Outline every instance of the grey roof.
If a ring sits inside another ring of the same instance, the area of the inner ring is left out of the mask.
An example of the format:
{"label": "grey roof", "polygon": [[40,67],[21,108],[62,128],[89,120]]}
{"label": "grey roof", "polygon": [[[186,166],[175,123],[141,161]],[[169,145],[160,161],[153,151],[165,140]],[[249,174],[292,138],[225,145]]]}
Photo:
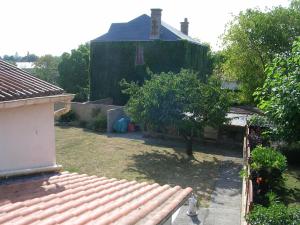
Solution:
{"label": "grey roof", "polygon": [[[150,37],[151,17],[145,14],[144,14],[126,23],[112,23],[108,32],[105,34],[93,40],[93,41],[98,42],[103,42],[126,41],[151,41]],[[167,24],[162,22],[161,26],[160,35],[160,40],[167,41],[173,41],[186,40],[198,44],[202,44],[198,41],[186,35],[180,31]]]}

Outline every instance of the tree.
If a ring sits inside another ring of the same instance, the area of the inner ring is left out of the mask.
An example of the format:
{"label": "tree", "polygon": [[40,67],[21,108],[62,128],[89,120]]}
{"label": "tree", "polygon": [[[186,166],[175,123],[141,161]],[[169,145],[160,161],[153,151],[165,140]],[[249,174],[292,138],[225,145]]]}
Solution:
{"label": "tree", "polygon": [[14,65],[16,65],[16,60],[14,56],[13,55],[9,56],[10,55],[4,55],[3,58],[3,60]]}
{"label": "tree", "polygon": [[60,57],[58,57],[50,55],[44,55],[46,56],[41,56],[34,64],[35,66],[33,70],[33,74],[39,78],[46,81],[56,85],[58,84],[59,73],[58,72],[58,65],[60,62]]}
{"label": "tree", "polygon": [[35,62],[40,58],[34,54],[29,54],[31,53],[27,52],[27,55],[23,57],[21,57],[20,61],[23,62]]}
{"label": "tree", "polygon": [[278,54],[286,52],[291,48],[293,42],[300,33],[300,12],[299,8],[300,2],[299,0],[294,0],[288,8],[281,7],[276,7],[264,12],[257,9],[249,9],[235,17],[233,21],[227,25],[228,27],[223,37],[223,41],[224,49],[223,53],[226,60],[222,67],[225,75],[229,77],[238,80],[241,84],[243,101],[250,103],[254,103],[253,93],[257,88],[262,86],[266,77],[265,70],[265,65],[270,62]]}
{"label": "tree", "polygon": [[60,74],[59,78],[59,82],[62,87],[65,91],[76,94],[74,100],[75,101],[85,101],[88,99],[89,71],[89,44],[79,45],[78,49],[72,49],[71,54],[67,53],[63,53],[61,57],[61,61],[58,66],[59,74]]}
{"label": "tree", "polygon": [[275,133],[277,137],[290,143],[293,142],[300,141],[300,67],[299,69],[300,61],[300,37],[294,44],[291,53],[282,54],[282,55],[275,58],[266,68],[267,77],[262,88],[258,89],[255,93],[256,98],[259,102],[259,107],[264,111],[266,115],[275,125]]}
{"label": "tree", "polygon": [[125,89],[124,93],[129,94],[130,98],[126,106],[126,111],[134,121],[143,123],[148,128],[152,130],[158,130],[165,132],[171,127],[176,127],[185,140],[187,144],[186,150],[188,155],[192,155],[192,150],[193,140],[195,136],[203,133],[204,127],[209,125],[215,127],[223,123],[228,109],[228,101],[221,89],[210,84],[205,84],[198,79],[197,74],[187,70],[182,70],[177,74],[171,73],[151,74],[151,79],[145,81],[144,85],[140,87],[137,83],[128,83],[123,80],[122,85]]}

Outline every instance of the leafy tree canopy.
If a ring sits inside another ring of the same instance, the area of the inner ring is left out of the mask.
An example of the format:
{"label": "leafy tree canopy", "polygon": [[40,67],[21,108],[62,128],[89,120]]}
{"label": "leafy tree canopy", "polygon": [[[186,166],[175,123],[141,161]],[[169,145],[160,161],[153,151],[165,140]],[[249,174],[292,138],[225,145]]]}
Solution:
{"label": "leafy tree canopy", "polygon": [[191,155],[193,139],[197,134],[201,134],[205,126],[218,126],[224,122],[228,107],[228,101],[224,93],[220,88],[210,84],[205,84],[198,79],[197,74],[187,70],[182,70],[177,74],[171,73],[151,74],[151,79],[145,81],[144,85],[140,87],[137,83],[127,83],[123,80],[122,85],[126,88],[124,92],[131,96],[126,106],[127,112],[134,121],[143,123],[148,128],[165,132],[169,127],[176,127],[187,143],[187,154]]}
{"label": "leafy tree canopy", "polygon": [[72,49],[71,54],[67,53],[63,53],[61,57],[61,61],[58,66],[59,76],[59,82],[62,88],[67,92],[76,94],[74,100],[75,101],[86,101],[88,97],[89,73],[89,59],[90,61],[89,55],[90,51],[89,48],[89,44],[83,44],[78,47],[78,49]]}
{"label": "leafy tree canopy", "polygon": [[281,6],[270,9],[264,12],[257,9],[249,9],[235,17],[232,22],[228,24],[228,27],[223,37],[225,62],[222,68],[225,76],[238,80],[242,86],[242,97],[245,102],[254,103],[253,93],[257,87],[261,87],[263,84],[266,77],[265,71],[265,65],[270,62],[278,54],[289,51],[293,42],[300,33],[300,0],[293,0],[288,8],[281,7]]}
{"label": "leafy tree canopy", "polygon": [[58,83],[58,79],[59,75],[58,70],[58,65],[60,61],[60,57],[49,55],[44,55],[46,56],[41,56],[34,64],[36,65],[35,66],[33,70],[33,74],[39,78],[53,84],[57,85]]}
{"label": "leafy tree canopy", "polygon": [[294,44],[291,53],[286,53],[275,58],[271,63],[267,65],[266,70],[267,77],[262,88],[258,89],[255,93],[256,98],[259,102],[259,107],[265,112],[268,117],[275,125],[275,134],[277,134],[279,138],[289,142],[300,141],[300,37]]}

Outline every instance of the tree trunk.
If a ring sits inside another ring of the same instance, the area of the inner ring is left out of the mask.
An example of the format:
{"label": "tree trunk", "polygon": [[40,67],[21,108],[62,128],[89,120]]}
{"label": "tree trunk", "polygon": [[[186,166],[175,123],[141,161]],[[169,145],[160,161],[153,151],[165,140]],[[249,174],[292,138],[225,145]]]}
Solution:
{"label": "tree trunk", "polygon": [[188,156],[192,156],[193,154],[193,148],[192,150],[193,144],[193,138],[192,137],[188,137],[186,140],[186,152]]}

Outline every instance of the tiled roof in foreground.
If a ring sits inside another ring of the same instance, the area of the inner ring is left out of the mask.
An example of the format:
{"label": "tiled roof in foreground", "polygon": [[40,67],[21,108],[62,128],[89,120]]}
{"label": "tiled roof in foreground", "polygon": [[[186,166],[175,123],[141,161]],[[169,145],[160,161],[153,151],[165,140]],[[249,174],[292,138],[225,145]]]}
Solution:
{"label": "tiled roof in foreground", "polygon": [[56,224],[71,225],[95,224],[99,225],[104,224],[141,224],[145,225],[154,224],[161,224],[187,199],[193,189],[189,188],[183,189],[178,186],[172,187],[166,185],[162,186],[155,184],[139,183],[135,181],[131,181],[112,179],[101,177],[82,175],[75,173],[62,172],[62,173],[12,181],[0,184],[0,225],[26,225],[30,224],[35,225],[52,225]]}
{"label": "tiled roof in foreground", "polygon": [[0,101],[6,101],[29,98],[49,96],[61,94],[63,93],[63,89],[39,79],[31,75],[27,72],[12,65],[0,59]]}

